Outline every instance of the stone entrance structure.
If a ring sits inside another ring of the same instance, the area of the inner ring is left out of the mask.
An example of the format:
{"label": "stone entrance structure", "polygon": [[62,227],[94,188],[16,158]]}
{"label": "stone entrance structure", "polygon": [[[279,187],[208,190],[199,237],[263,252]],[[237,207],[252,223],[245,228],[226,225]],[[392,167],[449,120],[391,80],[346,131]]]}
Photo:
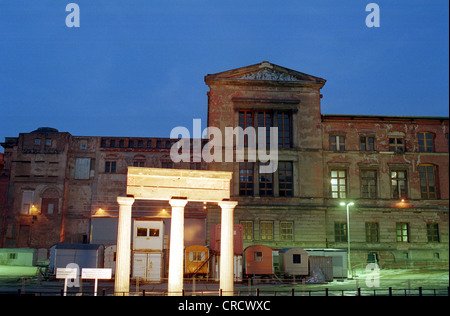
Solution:
{"label": "stone entrance structure", "polygon": [[129,291],[130,274],[131,212],[135,199],[156,200],[167,200],[172,208],[170,239],[168,295],[182,295],[183,287],[184,220],[184,208],[188,202],[203,202],[218,203],[222,210],[221,225],[220,287],[223,295],[233,295],[234,290],[233,275],[233,214],[237,201],[229,201],[230,195],[230,183],[232,176],[230,172],[151,168],[129,167],[127,178],[127,197],[117,197],[119,208],[115,282],[115,295],[127,295]]}

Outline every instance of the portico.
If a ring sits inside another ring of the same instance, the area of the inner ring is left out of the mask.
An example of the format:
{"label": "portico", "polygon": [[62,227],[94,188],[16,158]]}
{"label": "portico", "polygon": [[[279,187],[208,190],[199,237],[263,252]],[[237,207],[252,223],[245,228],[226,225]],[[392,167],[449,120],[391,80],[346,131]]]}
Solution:
{"label": "portico", "polygon": [[229,201],[230,195],[230,183],[232,176],[231,172],[195,170],[171,169],[128,167],[127,180],[127,197],[118,197],[119,209],[116,263],[115,295],[127,295],[129,291],[131,231],[131,210],[135,199],[152,200],[163,200],[168,201],[172,208],[170,237],[168,295],[182,295],[183,289],[184,215],[184,208],[188,202],[199,202],[218,203],[222,211],[220,288],[223,295],[233,295],[234,290],[233,275],[233,215],[237,201]]}

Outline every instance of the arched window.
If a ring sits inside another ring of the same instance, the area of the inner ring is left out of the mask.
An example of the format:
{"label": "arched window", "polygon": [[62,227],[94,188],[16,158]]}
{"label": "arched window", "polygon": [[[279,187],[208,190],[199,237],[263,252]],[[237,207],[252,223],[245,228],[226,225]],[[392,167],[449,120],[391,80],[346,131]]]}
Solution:
{"label": "arched window", "polygon": [[42,199],[41,209],[41,213],[45,215],[55,215],[59,213],[59,198],[60,196],[58,191],[54,188],[48,188],[43,192],[41,197]]}

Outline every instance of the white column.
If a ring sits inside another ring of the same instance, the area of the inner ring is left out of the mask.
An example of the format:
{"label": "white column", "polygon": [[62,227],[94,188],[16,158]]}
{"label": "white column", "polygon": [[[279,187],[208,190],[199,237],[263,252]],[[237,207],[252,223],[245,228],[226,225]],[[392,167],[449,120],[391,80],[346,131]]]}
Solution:
{"label": "white column", "polygon": [[237,203],[236,201],[223,201],[218,203],[222,210],[221,221],[221,239],[220,262],[220,288],[222,291],[222,295],[227,296],[234,296],[234,233],[233,235],[234,226],[233,213]]}
{"label": "white column", "polygon": [[169,265],[168,286],[168,294],[172,296],[182,295],[183,285],[183,278],[184,270],[183,272],[184,244],[184,208],[188,201],[185,199],[171,199],[169,202],[172,208],[171,226],[170,235]]}
{"label": "white column", "polygon": [[131,254],[130,250],[131,238],[131,214],[132,206],[134,202],[134,198],[126,197],[116,197],[119,204],[119,213],[118,224],[117,243],[116,262],[115,279],[115,287],[114,289],[115,295],[128,295],[129,291],[130,275],[130,266]]}

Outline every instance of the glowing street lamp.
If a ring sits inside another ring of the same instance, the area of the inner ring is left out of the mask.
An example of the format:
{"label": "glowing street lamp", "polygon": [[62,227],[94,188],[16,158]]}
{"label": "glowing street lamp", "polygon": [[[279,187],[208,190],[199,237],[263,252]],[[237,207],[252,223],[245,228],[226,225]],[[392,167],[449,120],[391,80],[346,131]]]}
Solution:
{"label": "glowing street lamp", "polygon": [[340,205],[342,206],[346,206],[347,212],[347,239],[348,247],[347,260],[348,278],[352,278],[351,264],[350,257],[350,231],[349,222],[349,207],[354,205],[354,202],[344,203],[346,202],[341,202]]}

